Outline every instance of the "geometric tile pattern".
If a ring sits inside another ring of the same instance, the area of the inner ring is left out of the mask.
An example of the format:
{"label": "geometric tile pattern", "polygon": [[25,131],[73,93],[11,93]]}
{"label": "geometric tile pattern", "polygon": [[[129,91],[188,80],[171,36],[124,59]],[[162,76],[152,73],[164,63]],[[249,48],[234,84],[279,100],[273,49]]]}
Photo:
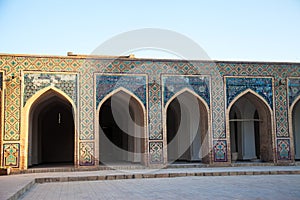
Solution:
{"label": "geometric tile pattern", "polygon": [[289,160],[291,159],[290,150],[290,139],[277,139],[277,148],[278,160]]}
{"label": "geometric tile pattern", "polygon": [[[21,91],[22,79],[22,72],[25,71],[24,75],[30,72],[35,73],[38,71],[42,74],[46,74],[77,73],[79,82],[79,91],[77,91],[79,99],[73,100],[79,103],[79,122],[78,131],[79,135],[78,152],[80,165],[85,165],[94,164],[95,147],[94,138],[94,111],[96,106],[92,100],[95,96],[94,91],[95,86],[93,77],[94,73],[131,74],[135,74],[139,76],[146,73],[148,77],[148,105],[149,135],[149,147],[151,161],[159,162],[163,162],[163,148],[162,117],[161,113],[162,109],[162,88],[161,77],[178,75],[183,76],[193,75],[194,76],[210,76],[211,102],[207,105],[211,105],[212,119],[212,142],[214,150],[214,162],[224,162],[227,155],[227,143],[225,129],[225,108],[228,102],[225,102],[224,93],[223,76],[240,76],[257,78],[259,76],[261,79],[273,77],[274,81],[274,93],[271,99],[269,94],[259,91],[263,87],[256,86],[258,89],[249,88],[260,94],[268,103],[275,112],[276,120],[276,138],[289,139],[287,107],[287,97],[292,104],[292,100],[298,95],[292,84],[289,90],[293,94],[287,93],[287,87],[284,81],[287,77],[300,77],[300,64],[287,64],[244,62],[224,62],[202,61],[189,62],[185,61],[142,60],[128,59],[121,60],[105,59],[89,59],[73,57],[52,57],[0,55],[0,69],[5,71],[6,79],[13,77],[15,78],[5,82],[1,81],[6,87],[4,103],[5,108],[3,140],[14,142],[13,149],[20,153],[20,124],[21,96],[26,100],[31,94],[27,93],[26,95]],[[10,149],[6,146],[2,145],[3,149],[2,160],[5,164],[9,164],[4,162],[9,154],[4,154],[4,149]],[[278,159],[285,158],[283,153]],[[73,95],[64,90],[70,97]],[[281,144],[290,145],[291,144],[282,142]],[[197,94],[204,89],[198,91],[194,90]],[[275,99],[275,108],[272,103]],[[278,151],[279,146],[275,145]],[[29,91],[28,88],[23,91]],[[18,158],[16,162],[20,162]],[[144,102],[141,97],[138,97]]]}
{"label": "geometric tile pattern", "polygon": [[287,92],[286,88],[287,88],[286,84],[284,80],[288,77],[300,77],[300,68],[299,64],[287,63],[278,64],[268,63],[257,63],[235,62],[219,62],[218,65],[219,65],[223,75],[234,76],[256,76],[267,77],[271,76],[274,77],[275,83],[275,91],[274,95],[275,99],[275,105],[276,127],[276,137],[289,137],[288,123],[287,104]]}
{"label": "geometric tile pattern", "polygon": [[245,78],[227,77],[226,80],[226,84],[227,104],[227,108],[231,102],[232,102],[234,98],[244,91],[248,89],[250,89],[262,96],[267,102],[272,109],[273,109],[273,95],[272,78]]}
{"label": "geometric tile pattern", "polygon": [[214,161],[217,162],[227,162],[227,141],[225,140],[214,140],[213,143],[213,149]]}
{"label": "geometric tile pattern", "polygon": [[161,112],[162,108],[161,101],[161,92],[160,85],[156,82],[151,82],[153,83],[148,84],[149,88],[149,106],[148,110],[149,114],[148,113],[149,123],[148,122],[149,130],[149,134],[150,132],[149,139],[152,140],[161,140],[163,139],[162,128],[162,116]]}
{"label": "geometric tile pattern", "polygon": [[19,130],[20,126],[20,105],[21,99],[19,98],[21,93],[20,92],[20,84],[16,83],[19,80],[13,79],[13,80],[6,82],[6,99],[4,99],[5,108],[5,113],[4,134],[4,138],[2,138],[6,141],[18,141],[20,138]]}
{"label": "geometric tile pattern", "polygon": [[289,137],[288,119],[288,115],[287,108],[288,107],[287,102],[288,97],[287,96],[286,85],[277,85],[275,89],[275,99],[276,113],[275,111],[276,117],[276,131],[277,129],[276,136],[279,137]]}
{"label": "geometric tile pattern", "polygon": [[6,81],[2,83],[6,85],[6,90],[4,102],[5,107],[4,126],[3,140],[6,141],[18,141],[20,138],[19,132],[20,120],[20,81],[17,76],[21,67],[20,67],[19,63],[19,59],[15,59],[11,56],[5,56],[1,58],[0,66],[2,70],[5,70],[6,77]]}
{"label": "geometric tile pattern", "polygon": [[164,101],[164,107],[166,104],[172,96],[181,90],[185,88],[187,88],[193,91],[205,100],[208,106],[210,107],[210,81],[208,76],[162,76],[162,82],[164,90],[164,95],[163,93]]}
{"label": "geometric tile pattern", "polygon": [[298,78],[289,78],[288,81],[288,92],[289,102],[289,106],[291,106],[294,102],[296,98],[300,95],[300,79]]}
{"label": "geometric tile pattern", "polygon": [[[6,86],[6,90],[5,107],[6,107],[4,128],[5,129],[4,134],[3,140],[8,141],[19,141],[20,137],[20,120],[21,98],[20,100],[21,92],[21,70],[43,71],[48,72],[53,71],[57,72],[66,71],[76,71],[78,66],[76,64],[76,60],[74,63],[73,59],[63,59],[52,57],[18,56],[5,55],[1,57],[0,68],[6,71],[6,76],[9,81],[5,82]],[[14,77],[14,79],[11,78]]]}
{"label": "geometric tile pattern", "polygon": [[94,114],[94,104],[92,100],[94,95],[93,90],[94,86],[93,79],[93,75],[92,75],[94,71],[93,66],[92,68],[93,64],[90,60],[81,60],[81,62],[79,62],[80,80],[80,93],[79,91],[80,103],[79,109],[80,117],[79,115],[80,126],[79,139],[82,140],[94,140],[94,129],[93,125],[94,117],[93,112]]}
{"label": "geometric tile pattern", "polygon": [[212,125],[213,139],[219,140],[220,139],[224,139],[226,138],[225,125],[224,123],[225,119],[225,114],[224,109],[225,105],[224,98],[224,89],[223,78],[221,77],[221,73],[222,72],[219,71],[212,73],[211,83],[212,83],[211,89],[212,97],[212,115],[213,123]]}
{"label": "geometric tile pattern", "polygon": [[149,145],[150,159],[150,163],[153,164],[158,164],[163,162],[163,143],[161,142],[150,142]]}
{"label": "geometric tile pattern", "polygon": [[24,76],[24,89],[23,94],[24,102],[23,106],[25,105],[28,99],[32,96],[38,91],[44,88],[49,86],[53,86],[63,91],[64,92],[74,101],[75,105],[77,104],[77,76],[73,74],[69,74],[39,73],[25,73]]}
{"label": "geometric tile pattern", "polygon": [[105,75],[101,74],[96,76],[96,107],[97,109],[100,102],[106,95],[120,87],[125,87],[123,88],[127,89],[137,96],[143,103],[145,107],[146,105],[146,95],[147,97],[146,90],[146,76],[140,76],[136,75],[136,76],[115,75]]}
{"label": "geometric tile pattern", "polygon": [[3,144],[3,156],[4,154],[3,160],[4,160],[3,162],[5,166],[16,167],[18,167],[19,163],[20,154],[19,153],[19,143],[5,143],[7,144]]}

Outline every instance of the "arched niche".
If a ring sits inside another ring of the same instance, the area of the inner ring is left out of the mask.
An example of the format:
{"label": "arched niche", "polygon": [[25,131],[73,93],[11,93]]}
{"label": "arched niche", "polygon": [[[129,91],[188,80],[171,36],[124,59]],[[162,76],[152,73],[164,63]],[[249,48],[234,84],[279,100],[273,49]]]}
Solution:
{"label": "arched niche", "polygon": [[28,158],[27,162],[29,167],[39,165],[65,165],[74,164],[75,140],[75,133],[74,112],[72,103],[61,93],[53,89],[47,90],[32,101],[29,109],[28,120]]}
{"label": "arched niche", "polygon": [[179,162],[198,162],[209,163],[209,152],[208,148],[209,146],[208,141],[209,133],[209,110],[207,105],[205,101],[200,97],[198,95],[187,89],[184,89],[176,94],[167,102],[165,110],[166,114],[166,126],[167,148],[167,155],[168,163]]}
{"label": "arched niche", "polygon": [[100,103],[98,108],[99,138],[98,136],[99,154],[99,163],[106,165],[120,163],[136,163],[145,165],[147,164],[146,157],[146,115],[144,106],[140,100],[133,94],[125,89],[119,89],[107,95]]}
{"label": "arched niche", "polygon": [[234,162],[236,160],[243,161],[258,161],[269,162],[273,161],[274,157],[273,150],[272,127],[272,112],[270,108],[266,102],[258,95],[250,90],[245,92],[239,96],[230,104],[229,109],[229,116],[228,114],[229,121],[230,143],[231,154],[231,158]]}

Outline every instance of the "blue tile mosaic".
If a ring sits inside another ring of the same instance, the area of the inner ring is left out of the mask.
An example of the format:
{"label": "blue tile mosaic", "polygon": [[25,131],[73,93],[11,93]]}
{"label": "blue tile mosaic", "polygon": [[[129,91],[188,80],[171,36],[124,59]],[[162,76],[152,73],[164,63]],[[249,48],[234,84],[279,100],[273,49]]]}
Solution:
{"label": "blue tile mosaic", "polygon": [[210,81],[209,77],[205,76],[163,76],[162,78],[164,90],[164,107],[166,104],[176,93],[185,88],[187,88],[193,91],[197,94],[204,99],[208,106],[210,107]]}
{"label": "blue tile mosaic", "polygon": [[77,75],[73,74],[64,74],[58,73],[60,74],[48,73],[25,73],[24,76],[24,92],[23,96],[24,100],[23,106],[26,104],[27,100],[31,97],[38,91],[44,88],[49,86],[53,86],[59,89],[64,92],[73,100],[76,105],[77,103]]}
{"label": "blue tile mosaic", "polygon": [[288,93],[289,99],[289,106],[291,106],[294,102],[296,98],[300,95],[300,79],[292,78],[293,79],[289,79],[288,81],[289,95]]}
{"label": "blue tile mosaic", "polygon": [[273,109],[273,95],[272,78],[243,78],[227,77],[226,80],[227,103],[227,108],[229,105],[239,94],[248,89],[252,90],[263,97],[267,102],[269,106]]}
{"label": "blue tile mosaic", "polygon": [[96,78],[96,106],[98,107],[99,104],[104,97],[111,92],[121,87],[122,87],[130,91],[136,95],[143,103],[146,108],[146,76],[138,75],[133,76],[125,75],[97,75]]}

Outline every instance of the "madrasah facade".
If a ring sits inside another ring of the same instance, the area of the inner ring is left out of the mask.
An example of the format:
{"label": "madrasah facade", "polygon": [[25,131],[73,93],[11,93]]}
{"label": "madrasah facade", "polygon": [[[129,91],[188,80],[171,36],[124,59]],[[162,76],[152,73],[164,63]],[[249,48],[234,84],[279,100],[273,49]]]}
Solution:
{"label": "madrasah facade", "polygon": [[207,164],[211,166],[229,166],[233,163],[240,162],[281,164],[292,164],[300,158],[300,63],[185,60],[145,59],[128,56],[117,57],[77,55],[70,53],[66,56],[0,54],[0,86],[1,118],[0,122],[1,132],[0,144],[1,152],[1,166],[22,170],[46,164],[59,165],[66,162],[75,168],[106,165],[113,163],[134,163],[149,167],[161,167],[176,162]]}

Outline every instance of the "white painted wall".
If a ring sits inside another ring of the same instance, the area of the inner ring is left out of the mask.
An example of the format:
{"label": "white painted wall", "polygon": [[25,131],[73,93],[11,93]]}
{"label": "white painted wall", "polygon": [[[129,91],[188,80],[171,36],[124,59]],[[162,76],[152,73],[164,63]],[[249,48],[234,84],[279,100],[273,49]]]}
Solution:
{"label": "white painted wall", "polygon": [[[255,142],[254,121],[253,121],[255,110],[256,112],[256,107],[246,98],[240,98],[235,104],[236,108],[240,111],[241,116],[241,119],[249,119],[249,121],[247,121],[237,122],[240,127],[240,131],[238,130],[234,130],[238,131],[239,143],[237,151],[238,153],[238,159],[245,160],[257,159],[256,155]],[[231,141],[231,142],[235,142],[233,137]],[[234,136],[234,132],[230,134]]]}
{"label": "white painted wall", "polygon": [[[177,97],[177,99],[180,105],[180,111],[181,115],[177,116],[170,116],[175,118],[177,117],[181,118],[179,119],[180,124],[177,133],[175,137],[168,146],[168,156],[169,160],[178,160],[176,159],[191,161],[197,161],[201,160],[201,154],[200,149],[202,141],[201,140],[200,128],[199,123],[200,125],[200,117],[199,100],[193,95],[187,92],[185,92]],[[172,126],[176,127],[177,120],[174,120],[174,122],[169,122],[175,124],[168,124],[168,126]]]}
{"label": "white painted wall", "polygon": [[[128,147],[132,152],[124,150],[120,148],[114,144],[108,139],[103,131],[99,125],[99,156],[101,161],[116,162],[120,161],[137,162],[142,162],[142,142],[144,138],[144,129],[141,125],[143,120],[143,115],[141,110],[135,105],[132,106],[132,115],[130,115],[129,106],[130,108],[130,98],[132,97],[124,92],[120,92],[113,95],[111,102],[112,111],[114,120],[122,131],[130,136],[134,136],[134,140],[126,137],[120,138],[124,143],[128,143]],[[112,129],[113,134],[118,134],[118,128]]]}
{"label": "white painted wall", "polygon": [[300,100],[295,106],[293,112],[293,127],[294,141],[295,155],[295,159],[300,159]]}

